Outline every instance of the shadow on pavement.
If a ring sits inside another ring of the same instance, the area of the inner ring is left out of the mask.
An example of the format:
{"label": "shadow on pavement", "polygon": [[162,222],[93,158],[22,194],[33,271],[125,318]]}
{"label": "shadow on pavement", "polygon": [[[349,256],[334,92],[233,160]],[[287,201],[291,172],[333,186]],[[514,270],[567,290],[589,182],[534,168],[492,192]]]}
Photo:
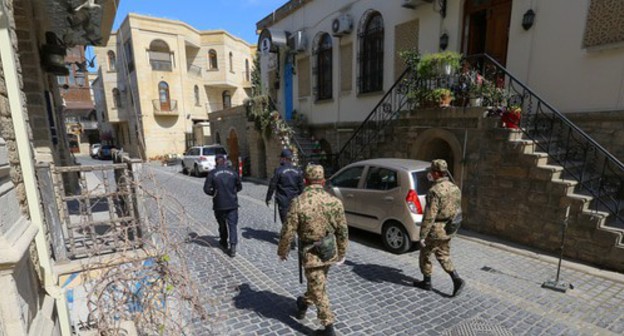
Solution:
{"label": "shadow on pavement", "polygon": [[220,249],[219,241],[217,236],[199,236],[196,232],[192,232],[187,235],[189,236],[188,237],[187,242],[196,244],[205,247],[216,248]]}
{"label": "shadow on pavement", "polygon": [[279,241],[279,234],[276,232],[264,230],[260,230],[247,227],[243,228],[241,234],[243,238],[248,239],[254,239],[268,242],[272,244],[277,245]]}
{"label": "shadow on pavement", "polygon": [[372,264],[359,264],[349,260],[347,260],[344,264],[352,267],[354,273],[366,280],[377,283],[388,282],[406,286],[412,287],[413,278],[407,276],[399,269],[391,267]]}
{"label": "shadow on pavement", "polygon": [[238,287],[239,293],[234,299],[235,308],[250,310],[255,312],[262,318],[274,319],[287,325],[295,331],[308,335],[314,333],[314,330],[300,323],[295,319],[294,315],[296,311],[296,303],[295,299],[287,297],[268,291],[257,291],[251,288],[250,285],[245,283]]}

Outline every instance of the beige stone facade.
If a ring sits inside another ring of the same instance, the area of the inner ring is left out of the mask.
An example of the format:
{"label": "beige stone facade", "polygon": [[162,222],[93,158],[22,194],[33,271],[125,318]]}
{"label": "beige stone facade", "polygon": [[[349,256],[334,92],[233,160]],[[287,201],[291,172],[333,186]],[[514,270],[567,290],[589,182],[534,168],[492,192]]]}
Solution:
{"label": "beige stone facade", "polygon": [[223,30],[199,31],[183,22],[130,14],[110,40],[107,46],[96,49],[102,86],[99,96],[103,98],[97,107],[105,109],[115,132],[113,143],[123,147],[128,152],[150,158],[173,153],[182,154],[197,136],[193,134],[195,124],[209,121],[211,112],[218,111],[242,104],[250,88],[251,69],[255,47]]}

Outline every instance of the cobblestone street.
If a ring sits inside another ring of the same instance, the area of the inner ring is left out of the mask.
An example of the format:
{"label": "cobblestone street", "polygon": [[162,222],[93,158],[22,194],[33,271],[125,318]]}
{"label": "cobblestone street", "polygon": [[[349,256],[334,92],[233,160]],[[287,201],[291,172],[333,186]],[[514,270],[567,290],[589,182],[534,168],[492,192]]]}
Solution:
{"label": "cobblestone street", "polygon": [[[339,335],[620,335],[624,333],[624,279],[622,275],[564,262],[561,278],[575,287],[564,294],[540,288],[541,284],[555,276],[556,259],[490,242],[467,232],[453,240],[452,256],[459,273],[468,282],[465,291],[457,298],[447,297],[452,290],[451,280],[434,260],[433,291],[427,292],[412,287],[412,281],[421,277],[418,267],[418,250],[398,256],[384,251],[378,236],[351,229],[347,260],[344,265],[332,267],[329,276],[329,293],[332,307],[337,317],[336,328]],[[239,197],[239,246],[236,258],[230,258],[218,246],[217,225],[212,212],[212,202],[202,191],[203,179],[180,174],[179,167],[163,167],[149,165],[146,169],[162,187],[184,205],[192,223],[193,243],[188,244],[188,260],[194,277],[200,286],[207,303],[212,298],[210,310],[218,316],[214,324],[195,323],[196,335],[305,335],[320,327],[314,310],[309,310],[306,319],[301,321],[294,318],[295,298],[303,293],[305,286],[298,283],[297,259],[294,251],[287,262],[280,262],[276,254],[280,223],[273,223],[273,208],[267,208],[263,201],[267,186],[246,181]]]}

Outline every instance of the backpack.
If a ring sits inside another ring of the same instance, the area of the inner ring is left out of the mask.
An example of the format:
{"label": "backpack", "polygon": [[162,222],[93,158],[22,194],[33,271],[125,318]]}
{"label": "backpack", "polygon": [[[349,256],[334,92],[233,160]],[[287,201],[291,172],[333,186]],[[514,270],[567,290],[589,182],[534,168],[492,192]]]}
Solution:
{"label": "backpack", "polygon": [[448,221],[445,225],[445,231],[448,236],[455,234],[459,229],[461,225],[462,219],[463,219],[462,214],[461,208],[460,208],[452,219]]}

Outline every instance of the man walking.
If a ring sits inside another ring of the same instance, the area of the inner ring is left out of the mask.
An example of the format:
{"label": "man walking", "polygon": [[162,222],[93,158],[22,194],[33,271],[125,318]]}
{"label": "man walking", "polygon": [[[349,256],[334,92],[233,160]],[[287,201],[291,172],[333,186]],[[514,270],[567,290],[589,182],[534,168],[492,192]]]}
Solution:
{"label": "man walking", "polygon": [[445,160],[438,159],[432,161],[430,170],[427,177],[433,184],[426,196],[426,207],[420,231],[420,254],[419,263],[423,277],[423,281],[414,281],[414,286],[426,290],[432,290],[431,278],[432,270],[432,264],[429,258],[432,252],[444,270],[451,276],[453,283],[453,296],[458,295],[463,288],[465,283],[458,275],[450,258],[450,241],[454,232],[447,232],[450,223],[461,209],[461,191],[455,184],[449,181],[447,164]]}
{"label": "man walking", "polygon": [[280,155],[280,166],[275,169],[273,176],[270,182],[269,188],[266,195],[266,203],[269,207],[274,191],[276,195],[276,206],[278,206],[279,214],[282,225],[285,223],[289,205],[292,199],[302,193],[304,188],[303,177],[301,170],[293,166],[292,161],[292,152],[288,149],[283,149]]}
{"label": "man walking", "polygon": [[242,186],[240,178],[237,173],[227,166],[224,154],[217,154],[215,159],[216,163],[216,168],[209,172],[204,184],[204,192],[213,197],[213,208],[215,216],[219,226],[220,246],[227,251],[228,245],[228,236],[230,245],[228,253],[231,257],[235,257],[238,240],[237,235],[238,209],[238,204],[237,193],[242,190]]}
{"label": "man walking", "polygon": [[308,165],[305,172],[305,180],[306,186],[302,194],[292,200],[288,211],[286,223],[282,228],[278,249],[278,255],[281,260],[286,260],[289,252],[289,246],[296,232],[299,236],[302,244],[303,265],[307,282],[307,290],[303,297],[297,297],[297,318],[304,319],[308,306],[317,305],[317,316],[325,329],[316,331],[318,335],[335,335],[334,326],[334,315],[330,309],[326,286],[328,271],[331,264],[340,264],[344,261],[348,240],[348,230],[343,205],[340,200],[328,194],[323,188],[325,182],[323,167],[318,165]]}

